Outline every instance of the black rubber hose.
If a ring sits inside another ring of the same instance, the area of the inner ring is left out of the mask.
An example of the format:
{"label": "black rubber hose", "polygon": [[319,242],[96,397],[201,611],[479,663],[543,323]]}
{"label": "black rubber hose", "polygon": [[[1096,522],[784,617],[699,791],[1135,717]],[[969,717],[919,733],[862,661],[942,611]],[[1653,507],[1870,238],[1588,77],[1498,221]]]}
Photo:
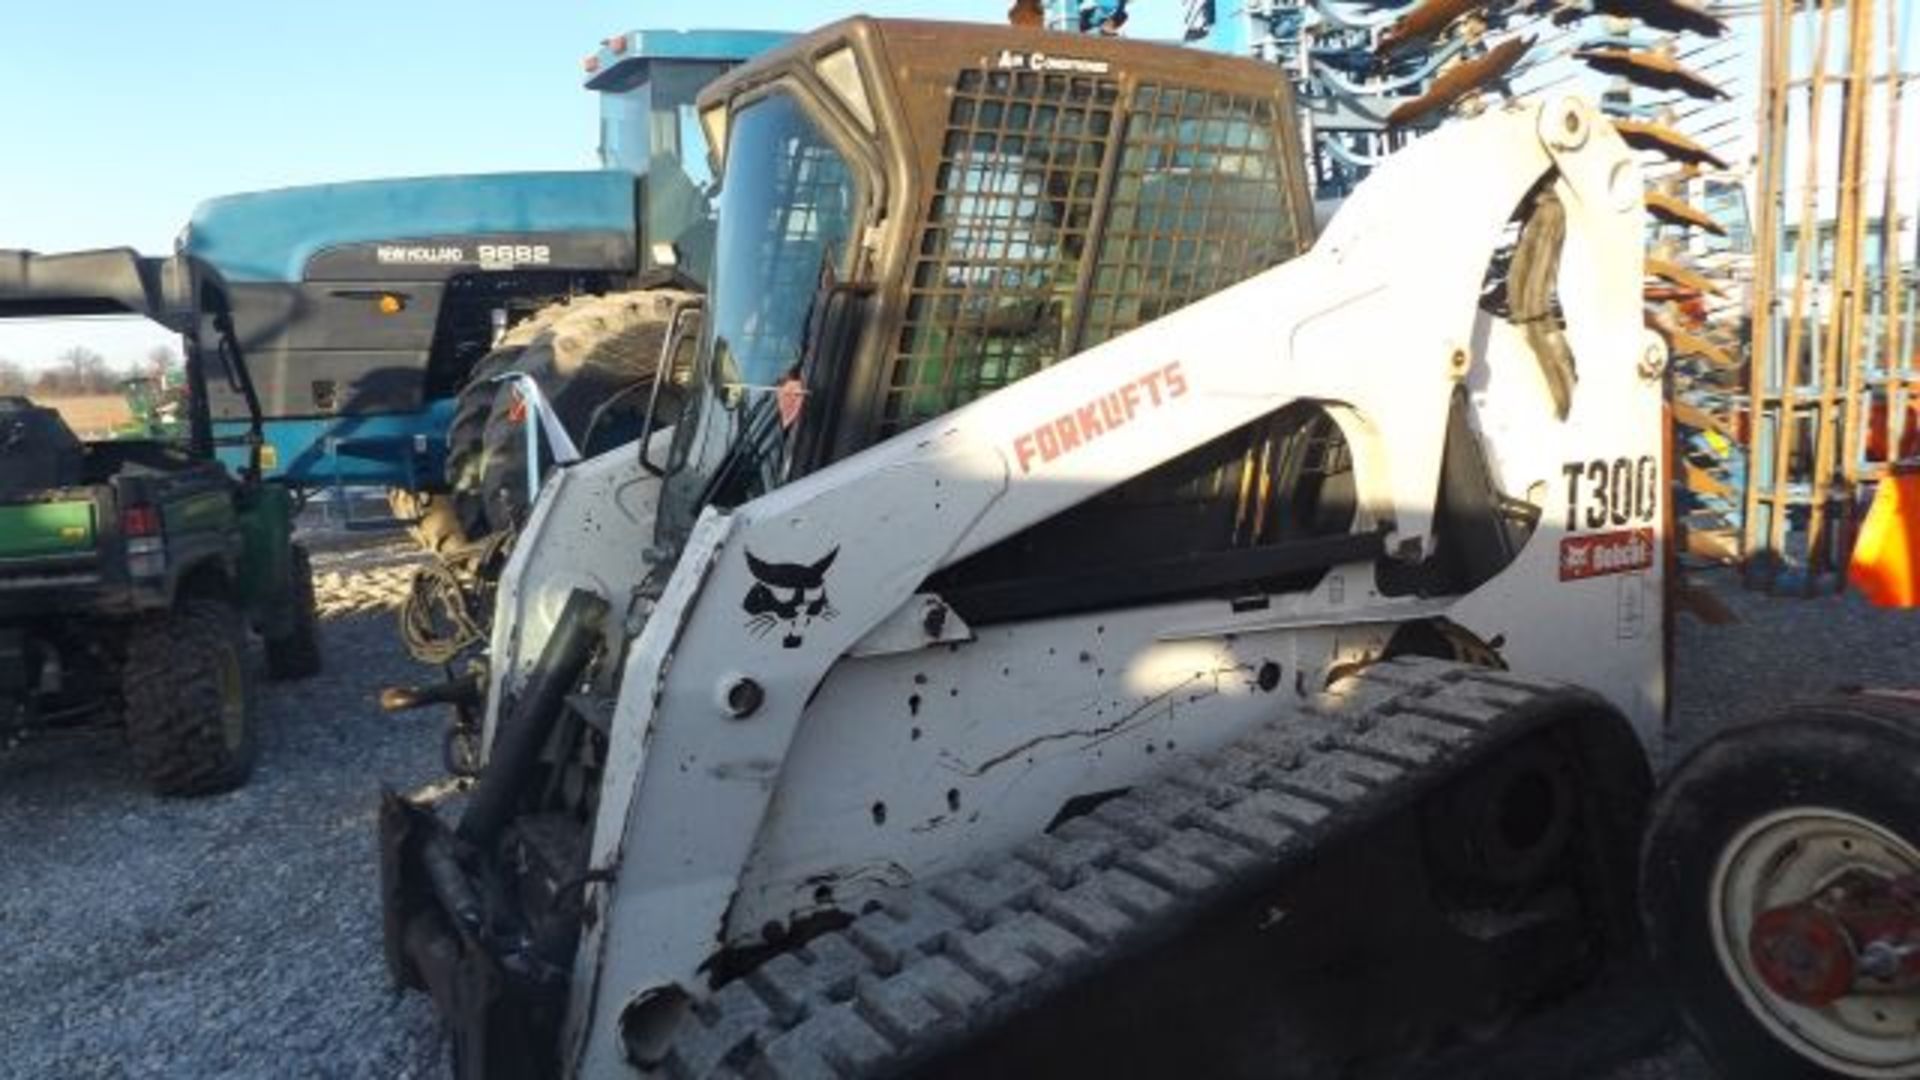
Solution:
{"label": "black rubber hose", "polygon": [[501,721],[489,756],[456,831],[462,839],[480,849],[488,848],[511,817],[518,799],[563,708],[566,695],[576,687],[599,638],[599,630],[609,609],[607,601],[589,590],[573,589],[513,711]]}

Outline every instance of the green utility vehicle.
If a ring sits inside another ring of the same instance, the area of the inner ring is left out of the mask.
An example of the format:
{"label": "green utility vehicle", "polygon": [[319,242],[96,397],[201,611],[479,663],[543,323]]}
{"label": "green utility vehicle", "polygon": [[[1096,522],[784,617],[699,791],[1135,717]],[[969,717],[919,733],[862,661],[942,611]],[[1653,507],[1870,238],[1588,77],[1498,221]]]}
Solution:
{"label": "green utility vehicle", "polygon": [[[310,565],[305,552],[291,541],[293,502],[284,486],[260,482],[260,405],[233,330],[226,287],[217,273],[189,257],[149,258],[120,249],[53,255],[0,250],[0,318],[128,314],[145,316],[183,335],[188,418],[184,439],[132,438],[82,443],[54,411],[22,398],[0,398],[0,745],[38,729],[106,723],[123,726],[137,768],[159,793],[174,795],[206,794],[239,786],[250,774],[255,746],[248,630],[265,638],[268,676],[291,679],[316,673],[321,663]],[[209,378],[218,378],[249,406],[254,422],[245,434],[216,439],[207,406]],[[238,477],[215,459],[216,448],[230,444],[253,448]]]}

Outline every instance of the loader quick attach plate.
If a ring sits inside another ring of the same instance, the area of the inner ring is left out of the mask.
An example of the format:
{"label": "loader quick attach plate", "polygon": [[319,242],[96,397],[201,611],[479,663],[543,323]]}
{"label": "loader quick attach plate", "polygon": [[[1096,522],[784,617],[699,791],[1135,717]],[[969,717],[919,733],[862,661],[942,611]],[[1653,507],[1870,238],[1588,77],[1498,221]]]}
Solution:
{"label": "loader quick attach plate", "polygon": [[[663,1049],[628,1046],[636,1060],[675,1076],[866,1077],[912,1074],[1001,1075],[1029,1072],[1036,1063],[1019,1044],[1042,1046],[1043,1072],[1097,1050],[1054,1019],[1061,1003],[1087,1005],[1190,1049],[1206,1036],[1175,1030],[1156,1006],[1122,1001],[1142,981],[1131,961],[1167,946],[1227,917],[1255,924],[1276,882],[1325,860],[1362,834],[1528,738],[1551,730],[1580,764],[1581,825],[1600,864],[1584,868],[1580,897],[1600,947],[1583,955],[1595,965],[1630,948],[1635,938],[1629,893],[1634,842],[1652,781],[1633,735],[1619,715],[1587,692],[1443,661],[1408,658],[1378,663],[1334,688],[1310,709],[1281,716],[1227,749],[1111,799],[1001,857],[920,883],[870,906],[848,925],[771,958],[694,1004]],[[1201,995],[1205,990],[1182,982],[1162,998]]]}
{"label": "loader quick attach plate", "polygon": [[[564,1004],[565,979],[539,978],[515,962],[514,942],[496,940],[486,933],[487,885],[461,869],[456,835],[430,811],[390,791],[382,793],[379,834],[384,951],[394,985],[428,992],[449,1029],[455,1073],[466,1080],[488,1077],[534,1077],[553,1074],[559,1016]],[[447,893],[457,889],[482,904],[479,919],[462,919]],[[435,880],[436,874],[457,875],[458,881]]]}

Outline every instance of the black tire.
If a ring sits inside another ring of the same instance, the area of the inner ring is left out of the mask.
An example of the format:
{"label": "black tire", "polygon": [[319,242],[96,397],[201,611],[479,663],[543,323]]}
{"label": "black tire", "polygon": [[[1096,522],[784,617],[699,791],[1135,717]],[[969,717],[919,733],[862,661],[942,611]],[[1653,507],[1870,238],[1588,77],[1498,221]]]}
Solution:
{"label": "black tire", "polygon": [[1735,849],[1751,850],[1752,827],[1803,810],[1833,811],[1863,819],[1912,846],[1920,846],[1920,707],[1899,699],[1862,695],[1798,705],[1777,718],[1720,734],[1699,747],[1679,765],[1656,800],[1641,859],[1641,914],[1653,959],[1672,990],[1690,1032],[1726,1077],[1920,1076],[1920,1063],[1907,1072],[1848,1072],[1816,1059],[1807,1042],[1792,1046],[1760,1020],[1756,1009],[1784,1009],[1784,1001],[1758,986],[1761,1004],[1749,1005],[1721,960],[1714,912],[1731,901],[1733,885],[1718,896],[1721,861]]}
{"label": "black tire", "polygon": [[175,613],[138,622],[128,633],[120,692],[125,728],[135,766],[157,793],[170,796],[206,795],[239,787],[249,777],[255,757],[254,703],[243,624],[238,612],[224,600],[189,598]]}
{"label": "black tire", "polygon": [[[439,531],[451,534],[451,545],[445,535],[434,537],[449,548],[477,542],[488,533],[482,495],[485,451],[484,435],[500,386],[492,380],[513,366],[527,346],[570,310],[577,301],[569,300],[549,305],[510,329],[496,347],[475,363],[459,393],[448,432],[445,471],[452,528]],[[428,548],[437,552],[444,548]]]}
{"label": "black tire", "polygon": [[269,679],[280,680],[305,678],[318,674],[323,666],[311,557],[302,545],[294,544],[291,548],[290,592],[294,609],[291,629],[285,636],[266,640],[266,660]]}
{"label": "black tire", "polygon": [[[676,303],[689,295],[681,290],[662,289],[630,292],[578,300],[520,353],[507,370],[531,376],[582,454],[590,455],[636,436],[647,401],[647,384],[654,375]],[[516,528],[528,509],[525,410],[513,385],[498,384],[484,432],[481,477],[487,530],[497,532]],[[587,430],[600,406],[620,394],[592,433]],[[672,416],[673,401],[663,401],[661,414]]]}

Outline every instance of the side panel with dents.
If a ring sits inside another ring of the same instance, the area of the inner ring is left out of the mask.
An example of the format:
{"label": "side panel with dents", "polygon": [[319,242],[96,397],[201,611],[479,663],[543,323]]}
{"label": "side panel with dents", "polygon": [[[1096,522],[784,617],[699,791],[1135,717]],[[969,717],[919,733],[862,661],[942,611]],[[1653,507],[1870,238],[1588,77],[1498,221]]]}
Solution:
{"label": "side panel with dents", "polygon": [[[1210,752],[1325,685],[1330,667],[1381,652],[1392,625],[1332,626],[1164,641],[1163,628],[1226,615],[1226,603],[1205,600],[983,628],[970,643],[842,662],[809,707],[779,775],[783,777],[728,920],[728,944],[751,944],[766,927],[818,909],[852,910],[873,890],[962,865],[983,851],[1004,850],[1033,835],[1076,797],[1096,797],[1140,782],[1185,756]],[[739,775],[741,784],[771,783],[772,775]]]}
{"label": "side panel with dents", "polygon": [[[1475,361],[1467,381],[1478,426],[1502,490],[1535,503],[1542,516],[1528,544],[1504,571],[1458,601],[1449,616],[1483,640],[1498,643],[1512,669],[1596,689],[1626,713],[1656,764],[1663,750],[1667,692],[1662,633],[1668,479],[1663,475],[1666,428],[1662,411],[1665,347],[1653,332],[1642,328],[1639,292],[1618,287],[1640,276],[1644,251],[1634,230],[1578,227],[1579,222],[1641,216],[1638,171],[1615,154],[1586,152],[1588,142],[1613,138],[1597,123],[1575,152],[1559,153],[1554,191],[1568,210],[1570,224],[1560,262],[1558,295],[1578,382],[1566,418],[1556,423],[1534,404],[1546,393],[1524,336],[1511,325],[1480,315]],[[1548,127],[1542,134],[1549,142],[1564,136]]]}
{"label": "side panel with dents", "polygon": [[[1662,472],[1662,381],[1626,364],[1582,364],[1570,414],[1564,423],[1538,424],[1539,411],[1503,406],[1500,373],[1529,373],[1532,362],[1516,330],[1496,320],[1491,333],[1492,378],[1469,378],[1471,394],[1502,490],[1528,496],[1542,515],[1531,539],[1507,569],[1454,603],[1447,616],[1485,642],[1497,642],[1504,661],[1515,670],[1589,687],[1607,696],[1629,719],[1656,764],[1662,749],[1666,699],[1662,630],[1666,482]],[[1625,550],[1629,557],[1584,568],[1565,564],[1598,544]]]}
{"label": "side panel with dents", "polygon": [[[833,663],[910,597],[915,587],[1005,490],[1005,466],[997,454],[962,435],[919,442],[920,452],[875,464],[865,485],[836,483],[823,471],[726,515],[706,512],[626,664],[593,840],[592,866],[619,865],[617,889],[588,892],[589,902],[605,905],[593,920],[620,933],[615,937],[596,927],[583,937],[569,1013],[569,1047],[584,1036],[588,1057],[574,1071],[590,1075],[609,1074],[623,1053],[617,1040],[626,1005],[668,985],[690,986],[719,945],[725,917],[764,816],[773,784],[731,781],[742,771],[780,769],[803,709]],[[784,605],[802,588],[807,602],[777,633],[760,625],[756,598],[766,588]],[[744,713],[728,708],[728,689],[748,682],[757,695]],[[815,585],[793,584],[808,567]],[[857,458],[835,469],[858,469]]]}

